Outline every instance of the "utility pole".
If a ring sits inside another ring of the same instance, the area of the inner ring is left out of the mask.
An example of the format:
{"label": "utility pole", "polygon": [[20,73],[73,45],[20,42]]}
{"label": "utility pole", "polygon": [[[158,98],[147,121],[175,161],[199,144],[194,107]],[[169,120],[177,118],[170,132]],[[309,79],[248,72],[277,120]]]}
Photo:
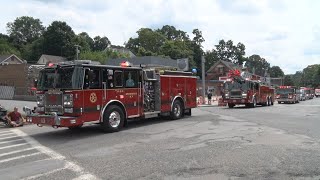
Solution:
{"label": "utility pole", "polygon": [[76,49],[76,59],[77,61],[79,59],[78,55],[80,52],[79,48],[82,46],[78,45],[75,45]]}
{"label": "utility pole", "polygon": [[203,99],[205,99],[205,58],[203,55],[201,58],[202,72],[202,91]]}

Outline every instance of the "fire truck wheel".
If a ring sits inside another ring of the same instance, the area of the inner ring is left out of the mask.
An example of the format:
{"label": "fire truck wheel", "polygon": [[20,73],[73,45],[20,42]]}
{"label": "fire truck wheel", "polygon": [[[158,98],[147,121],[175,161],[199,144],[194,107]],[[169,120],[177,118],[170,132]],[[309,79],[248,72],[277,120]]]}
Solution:
{"label": "fire truck wheel", "polygon": [[186,113],[185,114],[185,115],[190,116],[192,115],[192,110],[190,109],[188,109]]}
{"label": "fire truck wheel", "polygon": [[103,117],[103,121],[102,126],[104,131],[107,132],[115,132],[120,131],[124,124],[124,114],[122,110],[119,106],[114,105],[110,105],[105,112]]}
{"label": "fire truck wheel", "polygon": [[181,102],[179,100],[175,100],[173,104],[172,110],[170,114],[171,118],[171,119],[175,120],[181,118],[182,116],[182,112],[185,110],[183,110]]}
{"label": "fire truck wheel", "polygon": [[253,100],[253,103],[251,103],[251,108],[255,108],[257,104],[256,99],[255,97]]}
{"label": "fire truck wheel", "polygon": [[270,98],[270,105],[273,106],[274,104],[273,100],[274,99]]}
{"label": "fire truck wheel", "polygon": [[271,104],[271,100],[269,96],[267,99],[267,106],[270,106]]}
{"label": "fire truck wheel", "polygon": [[228,107],[230,108],[234,108],[235,104],[228,103]]}

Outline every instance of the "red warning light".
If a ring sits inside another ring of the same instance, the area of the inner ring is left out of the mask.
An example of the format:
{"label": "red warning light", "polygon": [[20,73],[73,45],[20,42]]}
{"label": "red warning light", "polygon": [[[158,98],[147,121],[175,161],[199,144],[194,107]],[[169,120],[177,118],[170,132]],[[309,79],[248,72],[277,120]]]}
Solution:
{"label": "red warning light", "polygon": [[120,63],[120,66],[123,67],[130,67],[131,65],[128,61],[124,61]]}

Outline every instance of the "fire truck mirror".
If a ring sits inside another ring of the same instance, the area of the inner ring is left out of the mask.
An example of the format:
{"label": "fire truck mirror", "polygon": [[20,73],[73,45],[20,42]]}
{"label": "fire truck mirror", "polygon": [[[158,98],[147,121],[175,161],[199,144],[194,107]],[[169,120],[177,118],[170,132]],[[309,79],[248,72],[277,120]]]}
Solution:
{"label": "fire truck mirror", "polygon": [[113,75],[113,70],[108,69],[108,71],[107,71],[109,76]]}

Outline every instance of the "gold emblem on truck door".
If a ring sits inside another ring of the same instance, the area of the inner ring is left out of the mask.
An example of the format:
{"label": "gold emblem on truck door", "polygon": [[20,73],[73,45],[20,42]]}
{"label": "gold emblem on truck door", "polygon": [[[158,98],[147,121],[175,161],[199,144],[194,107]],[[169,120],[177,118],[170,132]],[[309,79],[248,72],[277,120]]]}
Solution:
{"label": "gold emblem on truck door", "polygon": [[97,97],[96,92],[95,94],[94,92],[90,94],[90,101],[91,103],[95,103],[97,101]]}

